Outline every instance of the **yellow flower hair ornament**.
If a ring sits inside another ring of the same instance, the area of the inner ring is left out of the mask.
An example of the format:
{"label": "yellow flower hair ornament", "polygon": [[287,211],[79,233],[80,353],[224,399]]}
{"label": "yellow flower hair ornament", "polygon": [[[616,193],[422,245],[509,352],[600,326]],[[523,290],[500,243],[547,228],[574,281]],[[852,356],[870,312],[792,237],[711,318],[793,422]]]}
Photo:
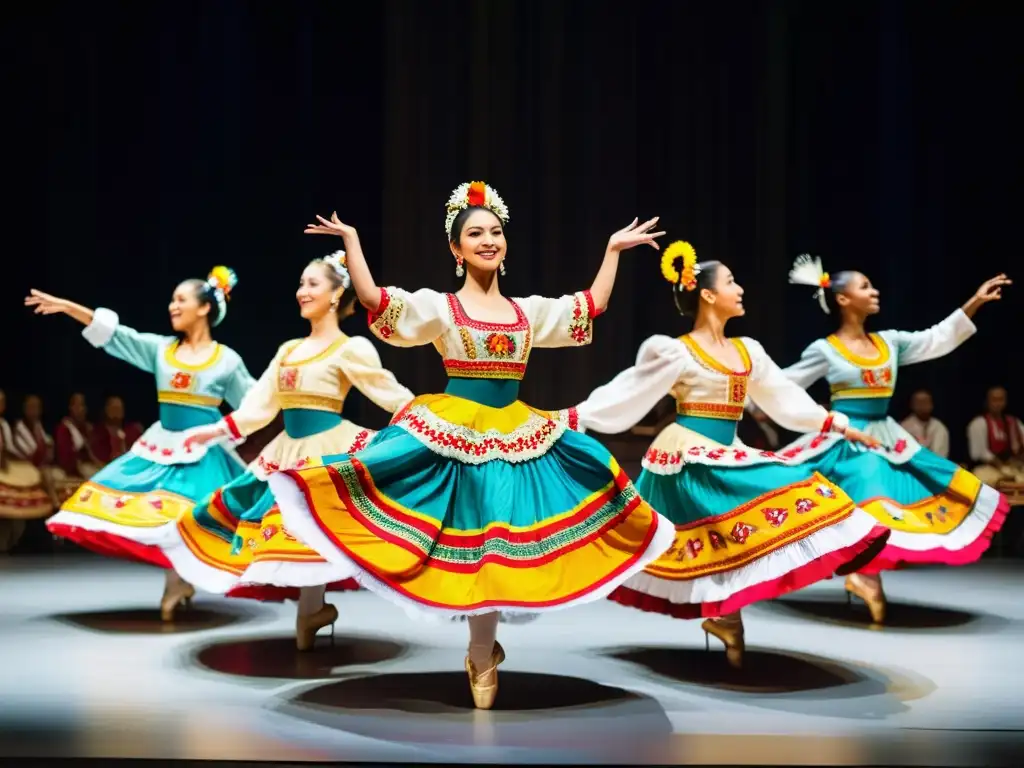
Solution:
{"label": "yellow flower hair ornament", "polygon": [[206,283],[217,305],[218,312],[213,325],[217,325],[225,318],[227,311],[227,305],[231,292],[238,282],[237,275],[234,270],[222,265],[215,267],[210,271]]}
{"label": "yellow flower hair ornament", "polygon": [[[697,262],[696,252],[692,245],[684,241],[676,241],[667,247],[661,259],[661,270],[664,278],[674,285],[679,285],[689,292],[697,288],[697,278],[701,270]],[[681,259],[681,269],[677,269],[676,264],[677,259]]]}

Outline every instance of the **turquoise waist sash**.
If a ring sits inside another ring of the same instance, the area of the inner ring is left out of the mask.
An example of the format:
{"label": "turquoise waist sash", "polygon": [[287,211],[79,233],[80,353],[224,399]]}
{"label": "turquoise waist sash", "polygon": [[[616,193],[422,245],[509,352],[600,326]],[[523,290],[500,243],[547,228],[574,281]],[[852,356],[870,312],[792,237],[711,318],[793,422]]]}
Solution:
{"label": "turquoise waist sash", "polygon": [[159,421],[164,428],[171,431],[183,431],[195,427],[215,424],[221,417],[220,411],[215,408],[168,403],[159,403]]}
{"label": "turquoise waist sash", "polygon": [[739,422],[733,420],[690,415],[676,415],[676,424],[699,434],[707,438],[726,446],[731,444],[735,438]]}
{"label": "turquoise waist sash", "polygon": [[482,405],[494,408],[503,408],[518,400],[520,381],[512,379],[494,379],[456,378],[450,378],[444,393],[475,402]]}
{"label": "turquoise waist sash", "polygon": [[831,406],[833,410],[846,415],[852,419],[861,419],[867,421],[874,421],[886,418],[890,401],[888,397],[878,398],[844,398],[833,400]]}
{"label": "turquoise waist sash", "polygon": [[284,426],[286,434],[293,439],[302,439],[332,429],[341,423],[343,419],[340,413],[300,408],[283,409]]}

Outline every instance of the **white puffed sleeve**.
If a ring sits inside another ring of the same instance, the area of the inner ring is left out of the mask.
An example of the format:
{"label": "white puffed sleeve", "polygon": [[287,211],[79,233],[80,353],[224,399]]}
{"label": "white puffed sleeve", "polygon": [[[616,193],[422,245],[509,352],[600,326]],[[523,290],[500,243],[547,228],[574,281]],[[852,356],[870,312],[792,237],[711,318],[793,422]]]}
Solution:
{"label": "white puffed sleeve", "polygon": [[394,413],[414,398],[413,393],[398,382],[393,373],[383,367],[379,354],[369,339],[357,336],[344,343],[339,351],[339,366],[344,376],[363,394],[387,412]]}
{"label": "white puffed sleeve", "polygon": [[120,323],[116,312],[105,308],[98,308],[94,310],[92,322],[82,330],[82,335],[89,343],[113,356],[149,373],[155,373],[159,353],[172,339],[170,337],[146,333],[142,333]]}
{"label": "white puffed sleeve", "polygon": [[615,434],[630,429],[646,416],[662,397],[666,396],[680,377],[691,359],[679,340],[663,335],[654,335],[640,346],[634,366],[624,370],[608,383],[594,390],[577,409],[580,424],[586,428],[608,434]]}
{"label": "white puffed sleeve", "polygon": [[889,339],[896,349],[899,365],[908,365],[932,360],[949,354],[977,332],[977,327],[960,307],[942,321],[925,330],[916,332],[896,331],[888,331],[881,334]]}
{"label": "white puffed sleeve", "polygon": [[806,348],[797,362],[783,369],[782,373],[790,380],[803,389],[807,389],[818,380],[828,374],[829,365],[823,345],[827,342],[818,339]]}
{"label": "white puffed sleeve", "polygon": [[[804,389],[787,376],[767,354],[760,342],[745,337],[743,341],[751,358],[751,369],[748,392],[750,399],[767,414],[772,421],[788,430],[805,433],[821,431],[829,417],[829,411],[814,402]],[[833,413],[833,430],[844,431],[850,422],[844,414]]]}
{"label": "white puffed sleeve", "polygon": [[382,287],[380,302],[375,312],[368,313],[369,328],[376,337],[393,346],[408,347],[430,344],[442,335],[448,322],[448,306],[444,295],[429,289],[421,289],[411,293],[396,287]]}
{"label": "white puffed sleeve", "polygon": [[277,395],[277,380],[280,358],[292,347],[293,341],[280,346],[274,358],[254,385],[249,388],[236,409],[222,419],[221,426],[234,440],[240,440],[256,432],[271,423],[280,411],[280,405]]}
{"label": "white puffed sleeve", "polygon": [[586,290],[557,298],[534,296],[515,300],[522,308],[530,323],[532,336],[532,346],[540,348],[551,348],[589,345],[593,337],[593,319],[599,315],[589,290]]}

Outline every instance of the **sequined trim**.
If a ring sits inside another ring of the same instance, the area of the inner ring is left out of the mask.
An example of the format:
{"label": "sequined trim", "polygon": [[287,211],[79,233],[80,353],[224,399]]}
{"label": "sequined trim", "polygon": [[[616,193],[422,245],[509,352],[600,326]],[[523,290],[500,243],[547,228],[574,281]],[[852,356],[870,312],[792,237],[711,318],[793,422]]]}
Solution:
{"label": "sequined trim", "polygon": [[574,306],[571,319],[567,330],[570,338],[578,345],[587,345],[592,341],[593,331],[594,304],[589,292],[580,292],[573,295]]}
{"label": "sequined trim", "polygon": [[676,414],[692,416],[727,419],[739,422],[743,415],[743,406],[722,403],[702,402],[676,402]]}
{"label": "sequined trim", "polygon": [[368,313],[369,328],[373,334],[386,341],[394,334],[399,320],[405,308],[405,300],[399,296],[391,296],[383,286],[381,290],[381,299],[376,313]]}
{"label": "sequined trim", "polygon": [[470,464],[482,464],[499,458],[514,464],[543,456],[569,426],[570,417],[558,418],[547,418],[532,412],[526,421],[514,430],[507,433],[490,430],[483,433],[461,425],[453,424],[439,417],[425,405],[414,405],[393,420],[391,424],[401,427],[435,453]]}
{"label": "sequined trim", "polygon": [[465,378],[494,379],[509,379],[521,381],[525,375],[526,363],[480,360],[473,360],[469,361],[452,359],[445,359],[443,363],[448,377]]}

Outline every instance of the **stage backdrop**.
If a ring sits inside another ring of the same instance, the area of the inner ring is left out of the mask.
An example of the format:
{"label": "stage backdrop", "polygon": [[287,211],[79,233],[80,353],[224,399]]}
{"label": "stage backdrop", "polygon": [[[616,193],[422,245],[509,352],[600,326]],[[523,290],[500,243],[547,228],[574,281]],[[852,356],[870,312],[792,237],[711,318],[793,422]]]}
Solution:
{"label": "stage backdrop", "polygon": [[[500,190],[511,209],[505,294],[558,294],[585,288],[594,277],[608,235],[634,218],[659,215],[671,238],[689,239],[702,257],[723,259],[747,290],[748,315],[730,330],[758,337],[782,365],[832,327],[805,290],[787,286],[786,273],[795,254],[820,253],[829,269],[862,268],[882,288],[883,314],[876,327],[922,328],[943,318],[990,274],[1017,270],[1016,202],[1019,198],[1021,124],[1013,106],[1021,72],[1013,8],[937,2],[527,2],[179,2],[33,2],[9,13],[4,23],[7,205],[1,294],[4,334],[1,382],[15,414],[25,391],[42,392],[54,420],[71,390],[85,390],[97,410],[103,393],[124,393],[134,419],[156,416],[151,379],[89,348],[68,318],[35,318],[19,305],[30,286],[119,311],[124,322],[149,332],[166,330],[168,297],[176,282],[224,262],[242,279],[217,338],[237,349],[257,376],[282,341],[304,334],[293,291],[305,262],[342,244],[301,234],[313,214],[335,211],[358,228],[378,283],[447,290],[458,286],[443,230],[443,205],[454,185],[483,178]],[[571,405],[632,361],[637,347],[650,333],[684,333],[652,250],[625,255],[612,301],[589,349],[535,351],[523,389],[523,399],[551,408]],[[1024,413],[1024,388],[1014,381],[1024,285],[979,316],[980,334],[953,357],[903,372],[896,412],[916,386],[931,386],[957,445],[988,384],[1004,381]],[[398,350],[378,344],[384,361],[415,392],[443,387],[443,371],[434,349]],[[350,415],[369,426],[382,426],[387,416],[357,397]],[[363,313],[345,325],[349,333],[366,333]]]}

